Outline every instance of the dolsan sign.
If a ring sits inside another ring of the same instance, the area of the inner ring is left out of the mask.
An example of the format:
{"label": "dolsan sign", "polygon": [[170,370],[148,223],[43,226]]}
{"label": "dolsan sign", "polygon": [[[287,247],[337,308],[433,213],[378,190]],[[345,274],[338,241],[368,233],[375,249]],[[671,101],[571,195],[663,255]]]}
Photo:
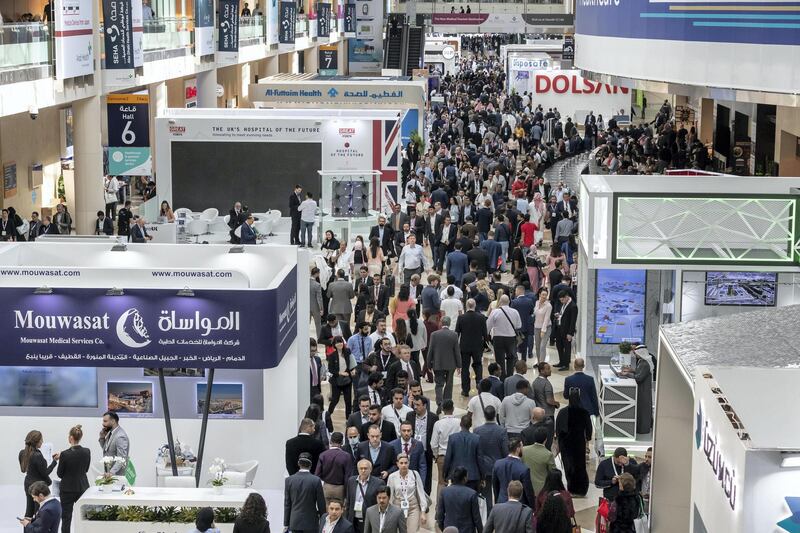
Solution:
{"label": "dolsan sign", "polygon": [[629,88],[613,86],[606,84],[594,82],[576,75],[556,74],[558,75],[538,74],[535,77],[535,93],[545,93],[554,92],[560,94],[566,93],[583,94],[629,94]]}
{"label": "dolsan sign", "polygon": [[297,313],[296,274],[295,268],[277,288],[268,290],[196,290],[193,297],[177,296],[175,290],[157,289],[126,290],[124,294],[111,296],[102,289],[54,289],[53,294],[33,294],[33,289],[15,288],[0,288],[0,294],[5,304],[0,312],[0,341],[5,349],[0,364],[16,366],[76,366],[179,367],[190,366],[208,368],[271,368],[277,366],[296,336]]}
{"label": "dolsan sign", "polygon": [[699,406],[697,414],[697,427],[695,437],[697,449],[701,448],[711,468],[719,483],[732,510],[735,510],[737,493],[736,478],[736,472],[733,466],[723,455],[720,443],[721,438],[719,434],[713,433],[707,418],[703,416],[703,409]]}

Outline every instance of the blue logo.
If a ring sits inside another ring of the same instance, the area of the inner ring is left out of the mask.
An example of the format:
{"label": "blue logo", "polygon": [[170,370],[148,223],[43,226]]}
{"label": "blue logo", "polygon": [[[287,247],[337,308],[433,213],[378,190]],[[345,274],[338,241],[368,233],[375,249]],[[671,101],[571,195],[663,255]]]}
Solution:
{"label": "blue logo", "polygon": [[792,515],[777,523],[778,526],[789,533],[800,533],[800,497],[784,497],[786,503]]}
{"label": "blue logo", "polygon": [[327,93],[330,98],[335,98],[337,95],[338,97],[338,92],[335,88],[331,87]]}

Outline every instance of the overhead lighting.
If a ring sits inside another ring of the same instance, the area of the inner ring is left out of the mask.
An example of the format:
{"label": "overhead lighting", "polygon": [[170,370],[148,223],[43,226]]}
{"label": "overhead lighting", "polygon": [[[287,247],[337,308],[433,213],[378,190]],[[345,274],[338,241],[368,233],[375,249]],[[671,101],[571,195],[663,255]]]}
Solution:
{"label": "overhead lighting", "polygon": [[242,245],[236,245],[238,246],[234,246],[229,249],[229,253],[243,253],[244,251],[244,246]]}
{"label": "overhead lighting", "polygon": [[788,453],[782,454],[783,458],[781,464],[781,468],[796,468],[800,467],[800,454],[796,453]]}
{"label": "overhead lighting", "polygon": [[53,289],[45,285],[46,286],[39,287],[34,290],[34,294],[51,294],[53,293]]}
{"label": "overhead lighting", "polygon": [[109,296],[120,296],[124,295],[124,291],[123,289],[114,287],[108,290],[107,289],[106,295]]}
{"label": "overhead lighting", "polygon": [[188,297],[194,297],[195,295],[194,291],[187,286],[181,289],[177,292],[177,296]]}
{"label": "overhead lighting", "polygon": [[127,251],[127,244],[123,243],[118,243],[113,246],[112,245],[111,251],[117,252],[121,251],[123,252]]}

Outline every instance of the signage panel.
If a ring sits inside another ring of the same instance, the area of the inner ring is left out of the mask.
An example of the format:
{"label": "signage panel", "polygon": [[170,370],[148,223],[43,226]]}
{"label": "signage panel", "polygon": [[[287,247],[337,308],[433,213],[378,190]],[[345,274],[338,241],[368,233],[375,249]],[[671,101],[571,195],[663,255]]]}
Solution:
{"label": "signage panel", "polygon": [[55,33],[56,78],[64,79],[94,74],[93,29],[92,24],[94,4],[91,0],[55,0],[53,10]]}
{"label": "signage panel", "polygon": [[319,48],[318,64],[319,62],[319,74],[322,76],[334,76],[338,74],[338,45],[321,45]]}
{"label": "signage panel", "polygon": [[107,98],[108,133],[109,143],[108,172],[113,175],[147,176],[151,174],[151,154],[149,138],[149,96],[145,93],[133,94],[110,94]]}
{"label": "signage panel", "polygon": [[213,0],[194,0],[195,16],[195,55],[199,57],[214,54],[214,44],[213,40],[214,28],[214,4]]}
{"label": "signage panel", "polygon": [[238,62],[239,39],[239,26],[240,24],[238,6],[239,6],[238,0],[219,0],[218,29],[218,41],[217,45],[218,55],[218,62],[225,64],[234,64]]}
{"label": "signage panel", "polygon": [[103,32],[105,53],[104,68],[104,77],[109,85],[118,85],[130,83],[134,76],[134,57],[132,0],[103,0],[102,4],[104,21]]}
{"label": "signage panel", "polygon": [[296,38],[297,6],[294,1],[286,1],[282,0],[280,3],[280,16],[279,39],[279,48],[292,49],[294,45]]}

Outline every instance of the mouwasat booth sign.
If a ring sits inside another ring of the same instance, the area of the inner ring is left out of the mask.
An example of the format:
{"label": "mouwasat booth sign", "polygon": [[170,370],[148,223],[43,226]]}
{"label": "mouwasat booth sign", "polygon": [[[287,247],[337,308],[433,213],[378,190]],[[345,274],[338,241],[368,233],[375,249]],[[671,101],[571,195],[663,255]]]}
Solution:
{"label": "mouwasat booth sign", "polygon": [[544,70],[533,69],[517,71],[514,78],[510,80],[511,88],[522,94],[526,92],[534,95],[533,101],[541,105],[545,109],[557,107],[565,121],[568,116],[582,124],[586,113],[593,111],[595,115],[601,114],[608,119],[622,111],[629,112],[631,101],[631,91],[627,88],[592,81],[581,77],[579,70]]}

